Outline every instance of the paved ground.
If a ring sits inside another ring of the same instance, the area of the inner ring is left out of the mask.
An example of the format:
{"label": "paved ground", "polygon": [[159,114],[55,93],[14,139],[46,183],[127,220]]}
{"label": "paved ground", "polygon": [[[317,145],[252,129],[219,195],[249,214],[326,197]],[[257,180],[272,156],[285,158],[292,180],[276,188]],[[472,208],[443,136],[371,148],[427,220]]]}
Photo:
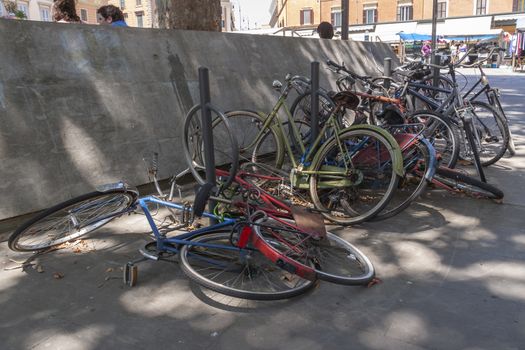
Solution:
{"label": "paved ground", "polygon": [[[490,181],[504,190],[506,196],[503,204],[433,193],[427,194],[419,203],[400,215],[387,221],[366,224],[359,227],[334,230],[341,236],[359,245],[372,259],[383,282],[371,288],[338,286],[323,282],[308,294],[292,300],[279,302],[247,302],[210,293],[188,282],[176,264],[147,262],[140,266],[138,286],[130,289],[122,285],[120,266],[138,255],[136,250],[148,240],[148,229],[143,216],[136,215],[121,219],[90,236],[79,245],[35,258],[33,269],[12,269],[29,256],[10,252],[5,242],[0,244],[0,336],[2,349],[150,349],[169,348],[192,349],[453,349],[525,349],[525,178],[525,123],[523,111],[525,75],[514,74],[504,75],[499,71],[492,79],[494,85],[502,88],[504,102],[517,140],[518,154],[512,158],[506,158],[488,171]],[[13,223],[3,222],[3,231],[8,232]],[[53,278],[56,273],[64,276],[59,279]]]}

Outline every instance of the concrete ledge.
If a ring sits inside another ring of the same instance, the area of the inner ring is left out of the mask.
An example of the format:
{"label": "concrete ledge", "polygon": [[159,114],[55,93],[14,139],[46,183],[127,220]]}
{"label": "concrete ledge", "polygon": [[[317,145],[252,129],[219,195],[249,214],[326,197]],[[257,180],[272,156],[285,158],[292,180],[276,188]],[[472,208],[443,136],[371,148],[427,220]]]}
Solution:
{"label": "concrete ledge", "polygon": [[[269,110],[277,98],[270,85],[274,79],[283,79],[287,73],[309,75],[311,61],[342,60],[359,73],[379,74],[384,56],[394,56],[388,45],[378,43],[350,42],[188,31],[113,28],[85,25],[69,25],[0,19],[0,158],[2,162],[0,192],[0,220],[38,210],[90,190],[96,185],[124,178],[135,185],[149,182],[142,157],[155,151],[160,153],[161,178],[185,168],[181,150],[181,128],[185,113],[198,99],[198,66],[207,66],[210,70],[212,102],[224,110],[244,108]],[[332,73],[322,70],[321,84],[327,86]]]}

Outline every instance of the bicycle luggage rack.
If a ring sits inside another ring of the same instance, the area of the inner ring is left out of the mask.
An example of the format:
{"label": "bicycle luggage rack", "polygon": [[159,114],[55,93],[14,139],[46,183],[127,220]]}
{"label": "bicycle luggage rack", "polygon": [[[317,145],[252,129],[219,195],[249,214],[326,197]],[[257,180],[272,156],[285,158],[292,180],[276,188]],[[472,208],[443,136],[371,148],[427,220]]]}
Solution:
{"label": "bicycle luggage rack", "polygon": [[[206,168],[205,171],[207,182],[215,184],[216,180],[215,164],[212,123],[211,110],[211,104],[209,80],[209,70],[205,67],[199,67],[198,71],[199,79],[199,85],[202,127],[203,135],[203,143]],[[138,269],[136,264],[149,260],[158,261],[163,260],[159,253],[155,254],[148,251],[147,246],[155,242],[149,242],[144,248],[139,250],[142,257],[129,262],[124,266],[123,275],[123,281],[127,286],[132,287],[137,284],[138,274]],[[215,201],[211,198],[208,202],[211,209],[215,206]],[[214,223],[215,219],[209,219]],[[183,215],[187,211],[183,210]]]}

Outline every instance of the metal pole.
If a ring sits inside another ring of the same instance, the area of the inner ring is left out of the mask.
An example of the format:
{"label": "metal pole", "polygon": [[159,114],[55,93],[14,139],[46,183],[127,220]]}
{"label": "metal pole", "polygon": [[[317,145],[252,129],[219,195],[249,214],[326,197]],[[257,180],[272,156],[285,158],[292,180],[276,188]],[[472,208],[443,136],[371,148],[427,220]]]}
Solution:
{"label": "metal pole", "polygon": [[[209,108],[210,100],[209,73],[208,69],[204,67],[200,67],[198,70],[199,74],[199,84],[200,96],[201,114],[202,130],[204,151],[206,179],[208,183],[216,184],[215,160],[214,153],[213,136],[211,112]],[[212,211],[216,204],[215,201],[209,200],[209,210]]]}
{"label": "metal pole", "polygon": [[[391,77],[392,73],[392,59],[388,57],[386,58],[384,58],[384,68],[383,75],[386,77]],[[389,79],[385,79],[383,85],[385,89],[389,89],[390,87],[390,81]]]}
{"label": "metal pole", "polygon": [[348,40],[349,24],[349,1],[347,0],[341,0],[342,17],[342,21],[341,26],[342,26],[341,39],[344,40]]}
{"label": "metal pole", "polygon": [[[437,38],[437,18],[438,0],[433,0],[432,25],[432,32],[431,55],[431,62],[435,64],[436,64],[436,60]],[[434,78],[433,82],[434,86],[438,86],[438,80],[439,70],[435,69],[434,69]]]}
{"label": "metal pole", "polygon": [[318,118],[319,110],[319,97],[318,93],[319,89],[319,62],[315,61],[311,63],[311,109],[310,107],[311,115],[311,124],[310,145],[314,145],[313,144],[319,133],[319,122]]}

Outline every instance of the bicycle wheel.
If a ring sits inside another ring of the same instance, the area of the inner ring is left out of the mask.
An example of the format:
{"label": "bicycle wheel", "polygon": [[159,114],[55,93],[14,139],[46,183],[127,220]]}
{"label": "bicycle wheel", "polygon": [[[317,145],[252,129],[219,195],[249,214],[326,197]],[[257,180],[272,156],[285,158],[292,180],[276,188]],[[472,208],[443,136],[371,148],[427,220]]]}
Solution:
{"label": "bicycle wheel", "polygon": [[[241,110],[227,112],[226,116],[235,133],[239,147],[240,161],[267,164],[278,169],[282,166],[284,158],[284,148],[282,139],[282,134],[276,126],[272,125],[263,130],[265,118],[253,111]],[[255,142],[258,136],[259,140]],[[214,128],[218,126],[217,123]]]}
{"label": "bicycle wheel", "polygon": [[231,235],[229,231],[207,232],[190,240],[198,245],[189,244],[182,246],[179,256],[183,272],[192,280],[200,285],[217,292],[234,297],[255,300],[275,300],[289,298],[302,294],[315,285],[315,282],[301,278],[278,267],[257,250],[252,248],[246,248],[242,249],[235,247],[231,244]]}
{"label": "bicycle wheel", "polygon": [[[481,101],[472,101],[471,104],[473,108],[472,118],[474,131],[474,138],[482,166],[487,166],[495,163],[502,157],[507,149],[509,142],[509,130],[508,125],[505,119],[497,110],[486,103]],[[462,155],[464,159],[472,160],[473,156],[468,143],[465,143],[465,149]]]}
{"label": "bicycle wheel", "polygon": [[315,207],[320,210],[327,219],[342,225],[354,224],[370,219],[384,208],[392,196],[398,184],[399,178],[393,168],[396,150],[380,133],[367,129],[354,129],[345,131],[333,138],[319,151],[310,169],[314,172],[310,177],[310,194]]}
{"label": "bicycle wheel", "polygon": [[435,162],[435,152],[430,144],[428,145],[421,141],[418,142],[406,149],[402,150],[405,174],[400,180],[398,185],[392,197],[385,208],[378,214],[374,218],[374,220],[382,220],[396,215],[404,210],[426,190],[428,182],[428,174],[432,175],[436,165],[431,163]]}
{"label": "bicycle wheel", "polygon": [[427,139],[431,143],[441,160],[442,165],[449,168],[454,168],[458,160],[460,149],[460,141],[457,127],[451,119],[440,114],[430,111],[417,111],[406,116],[406,120],[407,128],[404,129],[409,133],[419,134]]}
{"label": "bicycle wheel", "polygon": [[284,256],[294,262],[294,266],[302,265],[305,270],[311,269],[311,263],[314,263],[316,276],[320,279],[338,284],[353,285],[366,285],[374,278],[375,270],[369,258],[353,245],[345,240],[329,232],[321,239],[316,239],[304,232],[291,229],[293,226],[286,225],[270,218],[258,221],[254,228],[255,233],[266,241],[269,249],[279,256]]}
{"label": "bicycle wheel", "polygon": [[462,192],[476,198],[484,198],[500,200],[504,197],[504,193],[496,187],[481,181],[477,179],[454,170],[440,167],[436,171],[433,183],[437,184],[441,183],[459,192]]}
{"label": "bicycle wheel", "polygon": [[[431,99],[435,101],[435,103],[439,105],[443,104],[450,95],[454,93],[454,83],[448,78],[441,75],[438,78],[437,84],[438,91],[434,87],[434,78],[430,78],[422,81],[416,81],[416,83],[428,86],[426,87],[420,86],[414,87],[418,92]],[[428,105],[426,102],[415,96],[410,93],[407,97],[407,101],[410,107],[409,110],[434,110],[433,106]]]}
{"label": "bicycle wheel", "polygon": [[[227,186],[232,181],[237,171],[239,160],[239,147],[231,125],[229,123],[226,116],[212,107],[213,154],[216,167],[229,167],[229,175],[225,182]],[[205,169],[205,158],[202,121],[200,113],[198,113],[201,109],[201,105],[195,105],[188,113],[185,120],[183,139],[183,150],[186,161],[192,174],[197,182],[202,185],[207,183],[202,174]]]}
{"label": "bicycle wheel", "polygon": [[[303,145],[308,143],[310,136],[311,114],[311,91],[298,96],[294,101],[290,109],[294,124]],[[331,100],[329,96],[323,93],[319,93],[318,118],[319,127],[321,128],[329,118],[335,107],[335,103]],[[288,134],[293,146],[294,150],[300,150],[299,142],[293,131],[291,124],[288,124]],[[341,124],[344,125],[349,126],[353,123],[353,119],[349,113],[348,117],[343,114],[337,118],[340,121],[347,124]]]}
{"label": "bicycle wheel", "polygon": [[34,217],[22,225],[10,236],[8,242],[9,248],[15,251],[34,251],[41,250],[67,242],[84,235],[104,225],[121,214],[126,212],[134,204],[137,197],[136,192],[131,191],[114,190],[106,192],[91,192],[59,204]]}
{"label": "bicycle wheel", "polygon": [[487,97],[490,103],[490,105],[494,107],[501,115],[505,120],[507,122],[507,126],[509,134],[509,140],[507,149],[508,149],[510,155],[513,156],[516,154],[516,149],[512,133],[510,128],[509,121],[501,104],[498,93],[494,90],[492,89],[487,92]]}

